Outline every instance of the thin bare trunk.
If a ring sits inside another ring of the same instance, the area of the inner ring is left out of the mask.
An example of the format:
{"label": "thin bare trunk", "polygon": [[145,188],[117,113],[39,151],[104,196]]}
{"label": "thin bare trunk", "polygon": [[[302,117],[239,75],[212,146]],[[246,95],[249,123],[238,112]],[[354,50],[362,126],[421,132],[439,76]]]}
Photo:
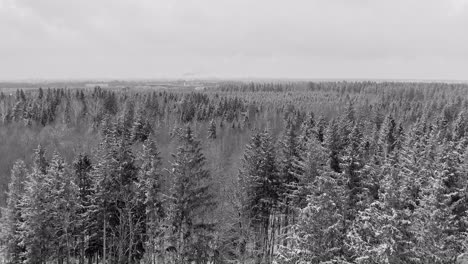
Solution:
{"label": "thin bare trunk", "polygon": [[104,222],[103,226],[104,224],[103,231],[103,264],[107,264],[106,247],[106,228],[107,230],[106,222],[106,218],[104,215]]}

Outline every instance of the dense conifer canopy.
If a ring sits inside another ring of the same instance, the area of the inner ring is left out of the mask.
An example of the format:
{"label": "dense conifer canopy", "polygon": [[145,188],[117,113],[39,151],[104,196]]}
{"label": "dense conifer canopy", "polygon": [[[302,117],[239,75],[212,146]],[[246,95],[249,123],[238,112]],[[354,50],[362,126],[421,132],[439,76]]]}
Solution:
{"label": "dense conifer canopy", "polygon": [[0,184],[1,190],[0,256],[8,263],[245,263],[454,263],[456,257],[467,251],[468,135],[468,86],[463,84],[363,82],[285,82],[265,83],[218,82],[205,90],[181,89],[56,89],[19,89],[11,94],[0,92]]}

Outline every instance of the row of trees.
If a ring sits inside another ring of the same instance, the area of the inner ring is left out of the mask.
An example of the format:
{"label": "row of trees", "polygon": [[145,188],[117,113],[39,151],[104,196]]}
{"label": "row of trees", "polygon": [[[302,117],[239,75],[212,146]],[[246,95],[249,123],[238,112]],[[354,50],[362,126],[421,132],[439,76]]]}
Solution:
{"label": "row of trees", "polygon": [[206,263],[214,258],[213,248],[215,219],[211,213],[216,204],[211,186],[212,182],[211,175],[205,167],[205,158],[201,151],[200,144],[195,138],[190,127],[180,130],[177,136],[181,145],[173,155],[172,164],[166,173],[170,176],[164,181],[158,149],[151,139],[145,141],[140,152],[135,157],[131,149],[130,141],[123,135],[118,135],[118,129],[116,125],[107,131],[94,161],[86,154],[79,154],[69,166],[58,153],[54,153],[49,161],[46,157],[45,150],[40,146],[35,150],[33,166],[29,171],[24,162],[20,160],[15,163],[12,170],[7,206],[2,215],[2,238],[8,263],[48,263],[54,261],[60,263],[139,263],[143,259],[148,263],[190,263],[195,259],[199,263]]}
{"label": "row of trees", "polygon": [[38,125],[45,126],[58,121],[73,127],[83,122],[89,122],[97,127],[106,115],[114,116],[124,112],[133,111],[137,114],[153,119],[158,118],[164,119],[168,113],[175,109],[179,120],[183,122],[200,121],[208,121],[216,117],[220,117],[227,122],[244,120],[241,114],[245,109],[244,101],[239,98],[222,97],[216,96],[212,97],[202,93],[173,93],[165,91],[161,92],[147,92],[143,94],[135,93],[123,93],[104,89],[97,87],[91,91],[80,90],[52,89],[45,90],[41,88],[36,92],[17,90],[16,96],[0,93],[0,112],[4,125],[13,122],[22,122],[28,126]]}
{"label": "row of trees", "polygon": [[[418,122],[405,134],[390,116],[386,118],[375,141],[363,135],[363,124],[353,120],[352,113],[338,122],[333,121],[329,124],[322,143],[316,126],[307,127],[315,122],[311,119],[298,131],[291,125],[276,148],[268,132],[255,133],[247,147],[240,176],[241,216],[252,228],[253,235],[249,235],[250,248],[249,257],[259,263],[318,263],[454,263],[456,256],[465,251],[468,227],[467,202],[468,180],[467,140],[465,136],[452,140],[445,139],[437,126]],[[312,127],[312,134],[308,138],[307,131]],[[349,136],[339,136],[341,131]]]}

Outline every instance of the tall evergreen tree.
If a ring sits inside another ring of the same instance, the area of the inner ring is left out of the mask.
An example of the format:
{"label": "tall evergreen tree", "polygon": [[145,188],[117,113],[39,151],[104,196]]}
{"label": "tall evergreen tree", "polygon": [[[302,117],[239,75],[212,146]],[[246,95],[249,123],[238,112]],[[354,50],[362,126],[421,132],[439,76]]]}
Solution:
{"label": "tall evergreen tree", "polygon": [[76,253],[78,256],[80,264],[84,263],[86,257],[90,260],[98,251],[98,247],[91,238],[93,237],[91,231],[98,229],[94,225],[96,224],[91,217],[90,211],[94,194],[93,187],[93,180],[91,177],[92,166],[91,161],[87,155],[80,153],[73,163],[74,181],[77,186],[77,198],[78,200],[76,216],[76,232],[78,236],[78,249]]}
{"label": "tall evergreen tree", "polygon": [[23,221],[21,202],[21,198],[24,192],[24,182],[28,173],[25,164],[21,159],[15,162],[12,168],[10,182],[8,186],[7,203],[6,209],[2,213],[1,223],[0,225],[2,232],[0,233],[1,237],[1,244],[5,245],[5,253],[8,263],[22,263],[22,256],[25,250],[22,244],[21,230],[19,228]]}
{"label": "tall evergreen tree", "polygon": [[302,132],[301,137],[302,141],[307,142],[314,136],[316,137],[316,133],[315,128],[316,130],[316,124],[315,117],[313,112],[310,112],[307,117],[307,118],[304,123],[303,121],[302,128]]}
{"label": "tall evergreen tree", "polygon": [[349,144],[344,151],[341,161],[343,169],[344,179],[347,185],[347,194],[348,200],[346,215],[348,221],[352,221],[358,212],[364,208],[368,199],[368,194],[367,189],[369,181],[365,179],[366,175],[364,173],[365,166],[363,156],[363,137],[360,124],[356,124],[353,128],[348,138]]}
{"label": "tall evergreen tree", "polygon": [[379,150],[381,157],[385,158],[390,152],[392,152],[395,146],[397,133],[397,126],[395,121],[391,116],[387,116],[384,120],[381,126],[379,135],[378,136],[378,144]]}
{"label": "tall evergreen tree", "polygon": [[275,150],[271,137],[267,131],[257,133],[252,137],[251,142],[247,145],[245,153],[242,161],[243,163],[239,176],[240,185],[242,189],[244,205],[243,203],[244,213],[250,222],[256,236],[253,241],[254,245],[254,255],[258,264],[264,262],[269,263],[274,252],[276,226],[278,221],[277,215],[279,207],[281,178],[280,180],[276,163]]}
{"label": "tall evergreen tree", "polygon": [[327,123],[324,117],[322,116],[320,116],[318,121],[316,125],[316,135],[317,139],[321,142],[324,142],[325,138],[326,129],[327,127]]}
{"label": "tall evergreen tree", "polygon": [[325,140],[325,145],[329,153],[329,165],[332,170],[336,172],[341,172],[340,163],[340,156],[342,149],[342,139],[340,138],[339,129],[338,123],[334,120],[332,120],[329,124],[329,125],[326,131]]}
{"label": "tall evergreen tree", "polygon": [[42,263],[48,261],[52,255],[53,241],[51,236],[53,233],[50,224],[51,217],[49,208],[53,202],[49,194],[51,190],[49,182],[46,181],[47,177],[48,162],[45,157],[45,151],[40,145],[35,151],[32,173],[28,174],[25,183],[25,192],[21,200],[21,204],[24,220],[20,227],[21,230],[22,244],[25,248],[24,258],[24,262],[33,264],[38,263]]}
{"label": "tall evergreen tree", "polygon": [[278,192],[281,205],[280,204],[281,210],[284,215],[283,220],[281,224],[284,228],[284,236],[286,236],[290,229],[290,225],[294,224],[295,218],[295,212],[299,205],[298,192],[301,187],[300,184],[302,184],[301,179],[304,172],[300,164],[303,160],[304,144],[300,140],[295,127],[291,125],[288,129],[280,142],[279,147],[278,174],[280,180],[280,184]]}
{"label": "tall evergreen tree", "polygon": [[62,263],[65,259],[67,264],[71,263],[74,247],[74,242],[78,237],[76,233],[78,200],[78,189],[71,174],[67,165],[59,154],[55,153],[53,156],[45,179],[48,185],[50,203],[44,212],[49,215],[48,226],[53,245],[52,253],[52,257]]}
{"label": "tall evergreen tree", "polygon": [[411,222],[413,214],[408,207],[407,192],[405,189],[406,176],[400,164],[403,158],[399,152],[392,154],[386,158],[385,162],[382,166],[380,180],[379,199],[370,204],[366,209],[360,212],[354,221],[352,226],[348,232],[347,238],[349,249],[354,253],[354,261],[360,263],[411,263],[416,257],[414,250],[414,236],[411,229]]}
{"label": "tall evergreen tree", "polygon": [[[345,253],[346,249],[344,239],[346,234],[344,231],[346,221],[345,217],[346,203],[346,188],[345,183],[340,177],[338,173],[332,171],[330,167],[324,162],[322,163],[310,163],[313,180],[308,184],[309,194],[307,198],[307,205],[299,211],[298,221],[294,229],[294,234],[288,238],[289,242],[287,250],[281,251],[278,257],[286,263],[340,263],[344,263]],[[318,158],[323,161],[327,159],[325,152],[322,152],[323,156]]]}
{"label": "tall evergreen tree", "polygon": [[467,183],[465,157],[466,148],[463,143],[453,142],[448,142],[441,144],[441,148],[438,153],[438,157],[434,161],[435,166],[430,169],[431,173],[427,175],[429,184],[427,184],[421,188],[420,206],[415,211],[414,231],[418,242],[414,250],[419,253],[419,257],[427,262],[438,263],[445,263],[466,250],[467,225],[468,219],[466,201],[466,189]]}
{"label": "tall evergreen tree", "polygon": [[162,176],[161,159],[155,143],[152,139],[147,139],[143,145],[143,150],[139,157],[140,166],[139,166],[137,190],[138,194],[137,195],[138,203],[145,212],[145,222],[139,227],[143,230],[140,233],[145,236],[139,238],[146,242],[145,246],[148,259],[154,262],[155,257],[164,257],[164,230],[166,217],[165,202],[166,199],[162,192],[163,180]]}
{"label": "tall evergreen tree", "polygon": [[101,228],[101,231],[96,234],[102,238],[102,257],[104,263],[133,263],[138,261],[143,257],[144,251],[144,241],[139,240],[141,230],[137,228],[144,220],[144,216],[140,210],[141,206],[135,198],[137,193],[137,167],[126,136],[122,134],[117,138],[118,133],[114,128],[113,132],[107,135],[101,147],[99,158],[93,171],[93,176],[96,180],[94,186],[95,195],[93,200],[92,211],[92,216]]}
{"label": "tall evergreen tree", "polygon": [[209,125],[208,132],[208,138],[211,139],[216,139],[217,135],[217,132],[216,123],[213,118],[213,120],[211,120]]}
{"label": "tall evergreen tree", "polygon": [[137,115],[131,129],[131,139],[134,141],[145,142],[143,141],[147,140],[152,130],[150,123],[144,118],[144,114],[140,111]]}
{"label": "tall evergreen tree", "polygon": [[278,162],[279,177],[281,177],[282,190],[280,190],[282,197],[283,202],[287,207],[289,202],[291,202],[290,196],[296,191],[299,180],[297,176],[302,174],[302,168],[296,164],[302,161],[302,155],[304,151],[304,147],[299,140],[297,133],[295,130],[294,126],[290,126],[290,127],[286,132],[279,144],[279,154],[280,158]]}
{"label": "tall evergreen tree", "polygon": [[210,244],[213,239],[213,231],[214,223],[210,212],[216,204],[211,188],[211,176],[205,165],[205,157],[201,151],[200,142],[195,139],[191,128],[188,125],[179,135],[180,145],[174,155],[170,173],[173,182],[170,193],[169,210],[172,231],[170,237],[171,244],[176,253],[175,258],[175,263],[190,263],[194,261],[198,263],[208,263],[212,257],[211,254]]}

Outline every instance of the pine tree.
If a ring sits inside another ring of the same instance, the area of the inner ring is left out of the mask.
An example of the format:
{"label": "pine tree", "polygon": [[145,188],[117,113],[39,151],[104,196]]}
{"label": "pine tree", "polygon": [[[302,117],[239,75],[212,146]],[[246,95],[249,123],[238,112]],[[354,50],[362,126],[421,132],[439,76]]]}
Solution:
{"label": "pine tree", "polygon": [[43,91],[42,87],[39,87],[38,95],[38,99],[42,99],[43,97]]}
{"label": "pine tree", "polygon": [[136,117],[132,127],[131,130],[131,138],[134,142],[135,141],[143,142],[148,139],[150,134],[151,134],[152,130],[151,126],[147,120],[144,120],[144,115],[141,111]]}
{"label": "pine tree", "polygon": [[380,177],[379,199],[373,202],[364,210],[359,213],[348,232],[347,237],[347,243],[351,251],[354,252],[354,261],[358,263],[409,263],[417,259],[414,249],[414,235],[411,229],[411,224],[414,217],[412,212],[408,206],[412,202],[407,200],[409,192],[406,186],[408,176],[402,168],[401,163],[404,158],[399,152],[395,152],[387,157],[381,168]]}
{"label": "pine tree", "polygon": [[155,256],[164,257],[164,222],[166,218],[166,211],[164,206],[165,202],[165,197],[162,192],[162,182],[161,159],[154,140],[148,139],[143,143],[143,150],[139,157],[140,165],[140,169],[138,173],[137,196],[138,202],[145,211],[145,222],[141,233],[145,235],[145,237],[139,238],[146,242],[146,251],[150,259],[154,260]]}
{"label": "pine tree", "polygon": [[211,176],[209,172],[205,167],[205,158],[201,151],[200,142],[195,139],[191,128],[188,125],[178,137],[181,143],[176,153],[172,155],[174,160],[171,167],[170,174],[173,182],[171,189],[169,212],[172,230],[170,240],[172,247],[175,251],[175,263],[190,263],[194,261],[202,263],[206,263],[210,258],[211,251],[210,244],[213,238],[213,232],[214,224],[213,219],[210,219],[210,212],[216,204],[210,189],[211,183]]}
{"label": "pine tree", "polygon": [[329,123],[329,125],[326,132],[325,139],[325,145],[329,153],[329,165],[332,170],[339,173],[341,172],[340,163],[340,153],[342,150],[342,139],[340,138],[339,131],[339,127],[337,122],[333,120]]}
{"label": "pine tree", "polygon": [[313,184],[319,176],[329,171],[327,151],[317,139],[313,138],[307,144],[304,151],[301,153],[300,157],[294,161],[295,166],[299,168],[298,173],[294,173],[299,180],[298,189],[292,194],[295,200],[296,210],[299,211],[307,206],[307,197],[311,195],[313,191]]}
{"label": "pine tree", "polygon": [[349,137],[355,125],[356,120],[354,107],[352,103],[350,101],[347,106],[347,108],[343,115],[339,118],[337,123],[338,127],[338,131],[340,140],[340,145],[341,149],[344,149],[350,144]]}
{"label": "pine tree", "polygon": [[457,142],[444,142],[438,151],[436,161],[435,159],[429,175],[427,175],[429,184],[427,184],[421,188],[421,194],[420,205],[416,210],[415,232],[419,243],[416,248],[421,258],[425,259],[434,263],[443,263],[466,250],[467,225],[468,219],[466,201],[466,189],[467,183],[465,157],[466,148],[464,140]]}
{"label": "pine tree", "polygon": [[281,181],[282,187],[280,191],[283,196],[282,198],[284,203],[286,207],[295,205],[289,204],[292,193],[296,192],[299,181],[298,175],[302,175],[303,173],[302,168],[296,164],[302,161],[302,155],[304,150],[304,146],[299,142],[299,138],[293,126],[290,127],[285,134],[282,141],[280,141],[280,159],[278,163],[279,175],[281,177]]}
{"label": "pine tree", "polygon": [[308,197],[308,202],[306,207],[300,210],[299,218],[294,230],[294,234],[289,239],[290,243],[288,251],[281,252],[279,258],[288,263],[336,263],[330,261],[338,261],[343,260],[345,251],[344,239],[346,235],[344,231],[345,226],[346,190],[345,183],[340,179],[339,175],[331,170],[326,164],[319,167],[320,172],[309,186],[311,193]]}
{"label": "pine tree", "polygon": [[76,225],[76,232],[78,236],[78,253],[80,263],[84,263],[85,256],[89,259],[98,252],[98,249],[90,239],[92,230],[97,228],[92,225],[96,223],[92,221],[90,211],[94,194],[93,187],[93,181],[91,177],[92,166],[89,157],[85,154],[80,153],[73,163],[74,181],[77,186],[77,200]]}
{"label": "pine tree", "polygon": [[50,204],[48,204],[50,207],[45,208],[45,213],[50,216],[47,223],[54,248],[52,258],[61,262],[65,259],[67,264],[71,262],[74,248],[73,244],[77,237],[76,230],[77,223],[76,219],[79,200],[77,199],[79,194],[77,185],[75,183],[67,165],[59,154],[56,152],[53,156],[45,179],[48,185]]}
{"label": "pine tree", "polygon": [[118,109],[117,98],[115,93],[113,92],[109,92],[105,97],[103,103],[104,110],[104,114],[107,114],[114,115],[117,113]]}
{"label": "pine tree", "polygon": [[22,101],[17,101],[13,109],[12,116],[14,121],[17,122],[21,121],[23,117],[23,112],[24,102]]}
{"label": "pine tree", "polygon": [[327,127],[327,123],[323,116],[320,116],[318,121],[316,125],[316,135],[317,139],[321,142],[324,142],[325,138],[326,129]]}
{"label": "pine tree", "polygon": [[21,233],[19,227],[22,224],[23,220],[21,204],[21,198],[24,192],[24,182],[28,173],[25,164],[21,159],[15,162],[12,168],[10,182],[8,186],[7,203],[7,207],[2,214],[1,222],[0,226],[2,231],[1,236],[1,244],[5,245],[5,252],[8,263],[22,263],[22,256],[25,250],[23,245],[21,244],[22,240]]}
{"label": "pine tree", "polygon": [[277,213],[278,213],[280,197],[280,180],[276,163],[275,151],[273,143],[269,133],[265,131],[255,134],[247,146],[242,162],[242,169],[239,174],[239,180],[244,204],[242,205],[245,217],[247,217],[255,234],[253,255],[258,263],[263,262],[269,263],[274,254],[275,236],[276,227],[278,220]]}
{"label": "pine tree", "polygon": [[280,142],[278,167],[279,171],[280,184],[278,192],[280,196],[281,210],[284,215],[281,225],[284,229],[284,236],[287,236],[290,226],[293,225],[296,217],[295,212],[299,205],[300,198],[297,195],[302,183],[301,178],[304,173],[303,168],[299,165],[303,160],[304,147],[297,134],[295,127],[291,125]]}
{"label": "pine tree", "polygon": [[390,116],[387,116],[384,120],[381,126],[380,131],[378,138],[379,153],[380,152],[381,153],[381,157],[385,158],[388,154],[392,152],[395,147],[397,132],[397,128],[395,120]]}
{"label": "pine tree", "polygon": [[24,92],[21,88],[20,93],[20,98],[22,101],[26,101],[26,97]]}
{"label": "pine tree", "polygon": [[367,176],[364,173],[363,144],[363,137],[360,124],[356,124],[349,135],[349,144],[344,151],[344,154],[341,158],[344,176],[347,184],[347,196],[348,200],[346,216],[348,221],[352,221],[358,212],[366,206],[368,196],[367,187],[368,180],[363,177]]}
{"label": "pine tree", "polygon": [[467,115],[465,111],[461,111],[458,115],[456,120],[454,121],[453,126],[453,135],[455,140],[458,140],[464,137],[468,128],[467,119]]}
{"label": "pine tree", "polygon": [[315,132],[316,126],[315,117],[313,112],[310,112],[307,119],[302,125],[302,133],[301,138],[302,136],[302,141],[307,142],[314,136],[316,137],[316,130]]}
{"label": "pine tree", "polygon": [[[422,196],[420,205],[415,211],[415,216],[412,224],[412,228],[415,235],[416,244],[414,250],[418,258],[425,263],[446,263],[453,259],[453,257],[461,253],[460,247],[459,243],[465,239],[466,233],[457,233],[453,236],[454,227],[451,223],[452,216],[450,211],[450,207],[445,203],[444,190],[443,182],[441,178],[436,177],[430,180],[433,182],[432,186],[426,186],[422,191]],[[457,237],[463,240],[453,239]]]}
{"label": "pine tree", "polygon": [[47,168],[49,164],[45,156],[46,156],[46,152],[42,145],[38,145],[37,149],[35,150],[34,161],[33,159],[34,164],[34,168],[39,172],[43,174],[46,174],[47,172]]}
{"label": "pine tree", "polygon": [[144,242],[138,239],[143,235],[139,233],[141,230],[137,228],[145,219],[140,210],[141,206],[136,199],[137,193],[137,168],[134,162],[135,161],[126,136],[121,134],[118,138],[115,129],[107,135],[101,147],[99,158],[93,171],[93,177],[95,178],[94,189],[95,195],[92,204],[91,215],[97,225],[100,229],[93,232],[95,237],[93,239],[102,245],[103,263],[134,263],[143,257],[144,251]]}
{"label": "pine tree", "polygon": [[215,119],[211,120],[209,125],[208,132],[208,138],[211,139],[215,139],[217,138],[216,125],[216,124],[214,120]]}
{"label": "pine tree", "polygon": [[71,124],[72,120],[72,110],[71,103],[69,98],[67,98],[65,103],[64,118],[63,120],[64,124],[69,125]]}
{"label": "pine tree", "polygon": [[50,224],[51,215],[49,214],[52,201],[49,195],[51,188],[50,184],[46,181],[47,177],[48,162],[45,157],[45,150],[39,145],[35,152],[34,161],[31,173],[27,175],[25,183],[25,192],[21,200],[21,204],[24,222],[20,225],[22,244],[25,248],[24,259],[24,263],[42,263],[48,260],[53,254],[52,250],[53,246],[53,241],[51,236],[53,233]]}

